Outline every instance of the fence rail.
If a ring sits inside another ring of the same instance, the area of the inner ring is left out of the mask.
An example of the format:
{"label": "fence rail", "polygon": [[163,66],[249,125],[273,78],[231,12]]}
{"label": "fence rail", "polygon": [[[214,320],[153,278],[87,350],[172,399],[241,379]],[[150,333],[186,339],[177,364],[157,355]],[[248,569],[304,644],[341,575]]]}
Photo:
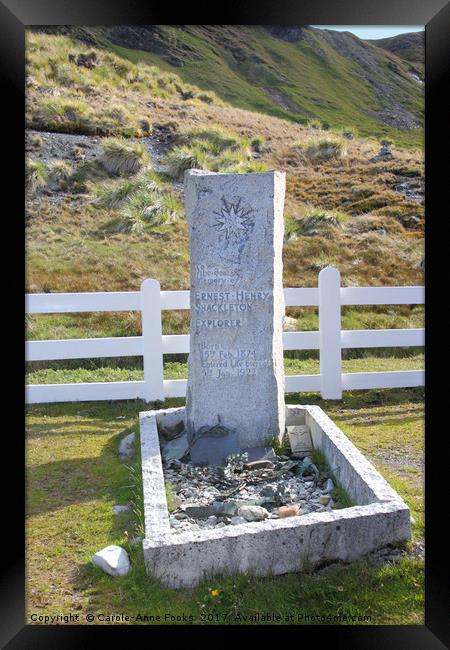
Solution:
{"label": "fence rail", "polygon": [[[165,310],[188,310],[190,306],[190,291],[161,291],[158,281],[149,279],[142,282],[141,291],[127,292],[111,292],[30,294],[26,295],[26,314],[39,314],[114,311],[140,311],[142,316],[142,336],[38,341],[26,341],[26,360],[34,361],[113,357],[142,356],[144,363],[144,381],[136,381],[30,385],[26,386],[26,403],[131,399],[160,400],[169,397],[185,397],[187,380],[166,380],[163,375],[163,354],[189,353],[189,335],[162,335],[161,312]],[[320,374],[308,375],[287,375],[285,381],[285,392],[317,391],[326,399],[341,399],[343,390],[424,386],[424,370],[357,373],[341,373],[341,351],[346,348],[417,347],[424,345],[424,329],[341,330],[341,305],[424,304],[424,288],[419,286],[407,287],[340,287],[340,275],[336,268],[328,267],[320,272],[318,288],[285,288],[284,293],[286,306],[315,306],[319,308],[319,331],[297,332],[283,332],[284,350],[320,350]]]}

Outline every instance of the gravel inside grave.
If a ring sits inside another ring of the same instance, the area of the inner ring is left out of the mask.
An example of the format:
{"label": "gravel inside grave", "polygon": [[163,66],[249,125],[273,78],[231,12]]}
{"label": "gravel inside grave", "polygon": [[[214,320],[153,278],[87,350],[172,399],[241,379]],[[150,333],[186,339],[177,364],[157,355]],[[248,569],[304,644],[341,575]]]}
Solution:
{"label": "gravel inside grave", "polygon": [[300,460],[285,456],[277,456],[272,462],[272,467],[260,469],[244,469],[245,457],[236,456],[231,458],[225,467],[197,467],[188,462],[177,460],[169,460],[163,464],[165,480],[170,486],[169,506],[172,510],[169,517],[171,529],[174,533],[228,526],[247,522],[237,513],[241,506],[258,506],[268,510],[268,519],[276,519],[280,517],[279,510],[281,506],[299,505],[297,517],[308,513],[328,511],[338,506],[329,495],[329,472],[323,472],[317,475],[316,469],[309,458]]}

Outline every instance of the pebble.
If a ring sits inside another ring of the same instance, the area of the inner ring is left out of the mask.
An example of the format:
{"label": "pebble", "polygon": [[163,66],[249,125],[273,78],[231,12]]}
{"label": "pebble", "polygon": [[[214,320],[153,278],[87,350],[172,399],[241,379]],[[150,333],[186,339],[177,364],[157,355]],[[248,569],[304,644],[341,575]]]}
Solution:
{"label": "pebble", "polygon": [[239,516],[236,516],[231,518],[230,523],[232,525],[237,525],[241,524],[246,523],[246,521],[243,517]]}
{"label": "pebble", "polygon": [[333,481],[331,479],[327,479],[327,480],[324,491],[326,493],[328,493],[334,490],[335,488]]}
{"label": "pebble", "polygon": [[280,518],[284,518],[293,516],[297,516],[299,514],[300,510],[299,506],[297,504],[293,504],[291,505],[281,506],[276,512]]}
{"label": "pebble", "polygon": [[116,515],[124,512],[128,512],[130,510],[130,506],[128,505],[116,505],[112,507],[112,513]]}
{"label": "pebble", "polygon": [[106,573],[114,577],[125,575],[130,571],[130,562],[127,552],[122,547],[115,545],[110,545],[97,552],[92,558],[92,562]]}
{"label": "pebble", "polygon": [[319,503],[325,506],[326,506],[330,503],[331,499],[332,498],[328,495],[321,495],[319,498]]}
{"label": "pebble", "polygon": [[239,507],[238,516],[243,517],[247,521],[261,521],[265,519],[269,516],[269,512],[264,508],[260,506],[244,506]]}

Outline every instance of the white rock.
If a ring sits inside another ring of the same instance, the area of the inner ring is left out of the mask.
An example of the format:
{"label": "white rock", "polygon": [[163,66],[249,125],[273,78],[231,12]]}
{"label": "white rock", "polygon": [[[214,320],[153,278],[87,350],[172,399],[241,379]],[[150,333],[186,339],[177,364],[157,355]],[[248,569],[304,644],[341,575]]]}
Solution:
{"label": "white rock", "polygon": [[122,458],[130,459],[134,456],[134,451],[135,431],[126,436],[122,439],[119,445],[119,450],[118,448],[119,453]]}
{"label": "white rock", "polygon": [[335,489],[335,487],[333,481],[330,479],[328,479],[325,486],[324,492],[327,493],[328,493]]}
{"label": "white rock", "polygon": [[93,556],[92,559],[93,564],[101,568],[106,573],[114,577],[125,575],[130,571],[130,562],[127,552],[119,546],[115,545],[111,545],[104,548]]}
{"label": "white rock", "polygon": [[244,506],[239,507],[238,516],[243,517],[247,521],[261,521],[265,519],[269,516],[269,512],[264,508],[260,506]]}
{"label": "white rock", "polygon": [[113,514],[119,514],[124,512],[128,512],[130,510],[130,506],[128,505],[116,505],[112,507]]}

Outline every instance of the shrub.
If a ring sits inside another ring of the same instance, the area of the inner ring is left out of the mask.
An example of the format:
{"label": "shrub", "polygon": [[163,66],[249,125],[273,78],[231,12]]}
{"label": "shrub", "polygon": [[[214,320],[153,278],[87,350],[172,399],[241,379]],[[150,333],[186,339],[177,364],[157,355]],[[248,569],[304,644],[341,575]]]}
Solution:
{"label": "shrub", "polygon": [[43,162],[34,160],[27,158],[25,162],[25,185],[27,194],[34,196],[39,188],[45,187],[46,177],[46,168]]}
{"label": "shrub", "polygon": [[99,161],[104,168],[110,173],[114,175],[129,174],[135,174],[143,169],[143,168],[149,161],[149,157],[145,148],[141,143],[135,142],[130,142],[123,139],[113,138],[106,138],[102,144],[102,153]]}
{"label": "shrub", "polygon": [[295,218],[291,216],[286,214],[284,218],[284,241],[288,241],[295,238],[298,230],[298,223]]}
{"label": "shrub", "polygon": [[151,130],[151,126],[149,121],[148,120],[144,118],[139,121],[139,126],[141,130],[142,130],[144,134],[150,134]]}
{"label": "shrub", "polygon": [[332,212],[317,208],[309,208],[299,223],[299,231],[304,235],[315,235],[322,234],[323,232],[331,227],[340,227],[341,225],[347,218],[345,214],[338,212]]}
{"label": "shrub", "polygon": [[226,165],[224,161],[219,161],[217,171],[225,171],[231,173],[247,173],[264,172],[268,170],[268,166],[264,162],[252,160],[242,160],[232,164]]}

